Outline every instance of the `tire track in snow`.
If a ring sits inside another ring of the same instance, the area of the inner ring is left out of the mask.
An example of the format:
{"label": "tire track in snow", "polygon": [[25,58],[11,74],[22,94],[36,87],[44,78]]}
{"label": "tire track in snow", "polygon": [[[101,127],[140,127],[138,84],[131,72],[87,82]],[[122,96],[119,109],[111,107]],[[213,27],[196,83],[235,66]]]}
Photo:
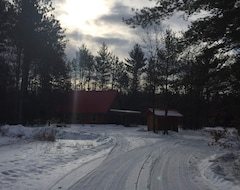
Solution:
{"label": "tire track in snow", "polygon": [[[142,166],[147,162],[146,157],[150,157],[149,152],[152,148],[151,144],[142,147],[138,147],[134,149],[122,153],[115,157],[113,154],[110,159],[106,159],[102,164],[102,165],[88,175],[83,178],[69,189],[76,190],[83,189],[85,190],[100,189],[118,190],[129,189],[136,189],[137,175],[141,176],[141,172],[143,172],[138,169]],[[129,181],[129,175],[133,170],[138,172],[134,172],[134,179]],[[132,183],[127,186],[133,188],[126,188],[126,183]],[[115,151],[112,153],[116,153]]]}
{"label": "tire track in snow", "polygon": [[[116,145],[116,141],[115,140],[113,145],[109,143],[101,145],[90,151],[90,153],[85,155],[85,156],[79,159],[83,159],[88,161],[84,161],[78,166],[74,169],[70,171],[65,174],[54,183],[49,189],[49,190],[62,189],[67,189],[73,185],[82,178],[88,175],[99,167],[100,167],[102,163],[110,154]],[[85,150],[83,151],[87,152],[90,150]]]}
{"label": "tire track in snow", "polygon": [[[190,160],[196,152],[196,146],[186,143],[188,142],[176,140],[176,146],[168,147],[168,150],[159,150],[159,158],[156,159],[152,168],[150,179],[150,190],[160,189],[167,190],[202,190],[202,189],[206,190],[210,189],[204,184],[200,184],[195,182],[191,174],[189,166]],[[204,150],[198,150],[203,152]]]}
{"label": "tire track in snow", "polygon": [[[135,189],[136,190],[138,190],[139,180],[142,172],[144,168],[144,167],[149,159],[151,155],[150,153],[146,158],[142,165],[142,167],[141,167],[139,172],[137,178]],[[145,176],[144,175],[142,180],[144,180]]]}
{"label": "tire track in snow", "polygon": [[[111,132],[110,136],[114,136],[116,140],[115,144],[99,165],[86,175],[82,177],[68,189],[75,190],[83,189],[86,190],[98,189],[113,190],[147,190],[145,189],[154,190],[158,189],[167,190],[207,190],[208,188],[203,184],[196,183],[190,173],[189,168],[189,161],[195,152],[197,146],[191,145],[192,141],[186,139],[170,136],[166,136],[158,137],[158,140],[153,140],[154,137],[145,138],[145,137],[138,138],[141,143],[139,146],[134,147],[132,143],[127,140],[132,138],[136,141],[137,137],[122,133],[120,132],[113,134]],[[205,149],[201,147],[201,153]]]}

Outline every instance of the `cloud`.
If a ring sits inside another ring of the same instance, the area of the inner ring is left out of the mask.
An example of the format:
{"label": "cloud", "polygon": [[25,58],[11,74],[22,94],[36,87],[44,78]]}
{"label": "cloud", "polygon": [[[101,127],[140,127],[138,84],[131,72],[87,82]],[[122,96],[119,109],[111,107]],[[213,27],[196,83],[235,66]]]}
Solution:
{"label": "cloud", "polygon": [[[128,53],[133,49],[134,44],[142,42],[140,35],[141,28],[138,28],[133,29],[126,25],[122,20],[124,18],[131,18],[134,14],[131,8],[138,8],[140,9],[145,6],[150,6],[156,4],[148,0],[134,1],[136,0],[111,0],[113,1],[101,0],[104,4],[105,8],[107,7],[106,11],[96,15],[97,16],[93,18],[89,18],[85,21],[80,24],[76,24],[80,20],[75,20],[74,25],[70,25],[71,21],[62,23],[66,24],[62,27],[66,28],[66,34],[68,42],[67,44],[66,53],[70,60],[75,57],[75,53],[79,47],[83,44],[85,44],[95,56],[100,48],[102,43],[105,42],[109,48],[110,51],[124,61],[124,58],[128,57]],[[55,11],[56,17],[60,19],[69,14],[64,7],[66,4],[67,0],[53,0],[54,5],[56,9]],[[164,26],[170,25],[170,26],[181,30],[184,24],[177,18],[178,14],[177,16],[170,19],[164,22]]]}
{"label": "cloud", "polygon": [[67,54],[67,58],[70,62],[74,57],[75,59],[76,52],[77,50],[75,44],[69,43],[68,42],[65,50],[66,56]]}
{"label": "cloud", "polygon": [[120,2],[116,2],[118,3],[113,4],[111,8],[110,9],[110,13],[100,16],[99,18],[95,20],[96,25],[97,25],[107,24],[116,25],[120,24],[125,25],[123,22],[123,18],[128,18],[133,16],[133,12],[131,11],[131,7],[128,6]]}
{"label": "cloud", "polygon": [[66,34],[68,39],[70,40],[71,38],[72,40],[75,39],[75,41],[81,41],[82,40],[82,36],[80,32],[76,29],[74,30],[67,30]]}
{"label": "cloud", "polygon": [[137,40],[138,36],[134,34],[134,30],[128,27],[122,20],[123,17],[129,17],[133,16],[133,14],[130,7],[126,5],[121,2],[116,2],[109,5],[109,13],[100,15],[99,17],[93,20],[89,20],[85,23],[91,30],[90,32],[86,32],[83,28],[77,26],[74,28],[67,28],[66,34],[68,41],[67,48],[66,52],[70,60],[75,57],[75,53],[79,47],[83,44],[87,46],[94,55],[96,55],[102,44],[104,42],[106,43],[112,53],[118,57],[123,60],[128,56],[128,52],[132,49]]}
{"label": "cloud", "polygon": [[68,31],[67,35],[66,33],[68,41],[67,45],[66,52],[67,55],[70,60],[74,58],[76,54],[77,49],[83,44],[85,44],[89,50],[94,54],[92,55],[96,55],[99,50],[100,49],[103,42],[105,42],[106,43],[108,47],[110,52],[117,56],[122,60],[124,60],[128,54],[129,51],[131,50],[135,43],[135,41],[131,40],[130,40],[123,35],[124,36],[118,36],[114,34],[105,35],[101,36],[96,36],[88,34],[86,34],[79,30],[75,29],[76,30]]}
{"label": "cloud", "polygon": [[62,8],[66,2],[66,0],[52,0],[53,5],[54,9],[54,14],[57,16],[63,14],[67,14],[65,11],[64,13]]}
{"label": "cloud", "polygon": [[185,31],[188,27],[190,23],[190,22],[183,19],[183,13],[181,12],[177,12],[179,13],[176,13],[171,17],[169,19],[163,20],[163,26],[166,28],[170,28],[175,31]]}
{"label": "cloud", "polygon": [[95,39],[93,40],[100,44],[101,43],[105,42],[107,44],[111,46],[124,46],[122,45],[128,44],[128,40],[124,39],[111,37],[112,38],[104,37],[92,37],[92,39]]}
{"label": "cloud", "polygon": [[98,51],[101,46],[102,43],[105,42],[109,48],[110,51],[115,55],[119,57],[123,60],[124,59],[126,58],[127,54],[133,46],[133,45],[132,41],[129,40],[125,38],[126,39],[121,38],[117,38],[111,37],[112,38],[104,37],[93,37],[93,39],[98,45]]}
{"label": "cloud", "polygon": [[93,21],[95,26],[96,25],[99,29],[99,31],[98,36],[92,36],[92,40],[97,44],[99,44],[99,48],[104,41],[113,52],[114,53],[122,59],[125,59],[128,55],[128,53],[133,47],[139,38],[140,37],[136,34],[138,30],[139,29],[133,29],[129,27],[123,22],[123,18],[128,18],[133,16],[134,14],[132,11],[132,7],[128,5],[124,4],[124,2],[120,1],[122,2],[117,2],[112,4],[110,10],[111,11],[107,14],[102,15]]}

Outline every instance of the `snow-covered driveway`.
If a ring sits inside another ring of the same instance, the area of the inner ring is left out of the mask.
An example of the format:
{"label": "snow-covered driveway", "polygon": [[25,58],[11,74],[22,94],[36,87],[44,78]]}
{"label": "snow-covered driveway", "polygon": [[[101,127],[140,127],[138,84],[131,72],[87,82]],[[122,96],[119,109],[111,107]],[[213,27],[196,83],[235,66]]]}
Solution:
{"label": "snow-covered driveway", "polygon": [[[100,189],[103,190],[155,190],[159,189],[164,190],[216,190],[218,189],[239,190],[239,181],[232,179],[226,182],[222,176],[209,172],[209,168],[212,164],[214,155],[219,154],[225,151],[213,146],[208,146],[211,137],[206,132],[200,131],[181,131],[178,133],[172,132],[168,135],[156,134],[146,131],[144,126],[128,128],[122,126],[110,125],[73,125],[68,128],[57,128],[57,141],[53,143],[49,142],[41,142],[29,140],[36,129],[18,126],[11,131],[9,126],[5,126],[6,129],[4,133],[5,137],[0,137],[0,189],[28,189],[55,190],[59,189],[86,190]],[[11,138],[11,134],[16,134],[20,127],[21,131],[22,139]]]}
{"label": "snow-covered driveway", "polygon": [[79,180],[73,185],[69,189],[77,190],[81,189],[88,190],[94,189],[123,190],[143,190],[150,189],[154,190],[158,189],[171,190],[180,190],[209,189],[207,184],[200,182],[198,184],[198,177],[200,174],[194,165],[198,163],[192,163],[197,156],[203,157],[211,152],[205,141],[204,143],[201,139],[194,139],[194,145],[191,139],[180,138],[176,135],[162,136],[146,133],[138,131],[135,129],[127,129],[123,130],[118,130],[111,134],[113,136],[117,139],[115,147],[111,151],[101,165],[84,177]]}

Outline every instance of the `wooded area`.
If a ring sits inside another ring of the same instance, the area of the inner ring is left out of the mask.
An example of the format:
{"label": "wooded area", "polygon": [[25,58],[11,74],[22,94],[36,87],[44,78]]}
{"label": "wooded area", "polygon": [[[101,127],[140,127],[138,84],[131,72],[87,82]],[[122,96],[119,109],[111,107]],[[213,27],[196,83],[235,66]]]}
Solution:
{"label": "wooded area", "polygon": [[[156,6],[135,11],[133,18],[124,19],[125,23],[131,27],[139,27],[143,29],[144,33],[143,41],[135,45],[124,60],[121,60],[109,50],[107,44],[103,42],[95,56],[85,44],[80,44],[75,59],[68,61],[64,51],[67,41],[61,23],[52,15],[53,7],[50,0],[16,0],[12,1],[2,0],[0,4],[0,101],[0,123],[24,123],[40,121],[44,122],[56,117],[55,109],[66,93],[72,90],[106,90],[113,89],[119,91],[121,102],[120,109],[129,109],[142,111],[149,107],[161,108],[167,110],[172,108],[177,110],[184,115],[184,127],[196,129],[208,125],[240,126],[240,116],[240,53],[239,49],[240,41],[239,33],[240,27],[240,2],[236,0],[228,1],[223,0],[205,1],[156,0]],[[191,15],[200,14],[203,10],[207,12],[206,16],[194,20],[188,29],[180,34],[174,32],[171,28],[165,29],[161,26],[161,21],[180,11],[187,20]]]}
{"label": "wooded area", "polygon": [[51,1],[39,0],[31,0],[27,1],[21,0],[8,1],[4,0],[0,2],[0,20],[1,24],[0,51],[0,64],[1,74],[0,95],[1,93],[0,118],[0,122],[17,123],[24,123],[32,121],[34,119],[48,119],[51,114],[51,109],[60,93],[70,88],[69,70],[66,64],[65,51],[66,42],[64,32],[59,22],[51,13],[53,9]]}

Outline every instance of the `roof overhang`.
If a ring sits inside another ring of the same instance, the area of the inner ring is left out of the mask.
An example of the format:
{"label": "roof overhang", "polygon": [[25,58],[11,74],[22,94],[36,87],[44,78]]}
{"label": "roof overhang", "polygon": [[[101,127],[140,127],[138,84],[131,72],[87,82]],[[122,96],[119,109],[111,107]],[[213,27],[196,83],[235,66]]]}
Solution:
{"label": "roof overhang", "polygon": [[[143,115],[147,115],[151,114],[149,115],[154,115],[158,117],[165,117],[166,115],[166,114],[165,110],[159,109],[148,108],[143,114]],[[167,113],[167,117],[183,117],[183,115],[177,111],[175,110],[168,110]]]}
{"label": "roof overhang", "polygon": [[129,110],[115,109],[110,109],[110,112],[113,112],[121,114],[141,114],[141,112],[139,111]]}

